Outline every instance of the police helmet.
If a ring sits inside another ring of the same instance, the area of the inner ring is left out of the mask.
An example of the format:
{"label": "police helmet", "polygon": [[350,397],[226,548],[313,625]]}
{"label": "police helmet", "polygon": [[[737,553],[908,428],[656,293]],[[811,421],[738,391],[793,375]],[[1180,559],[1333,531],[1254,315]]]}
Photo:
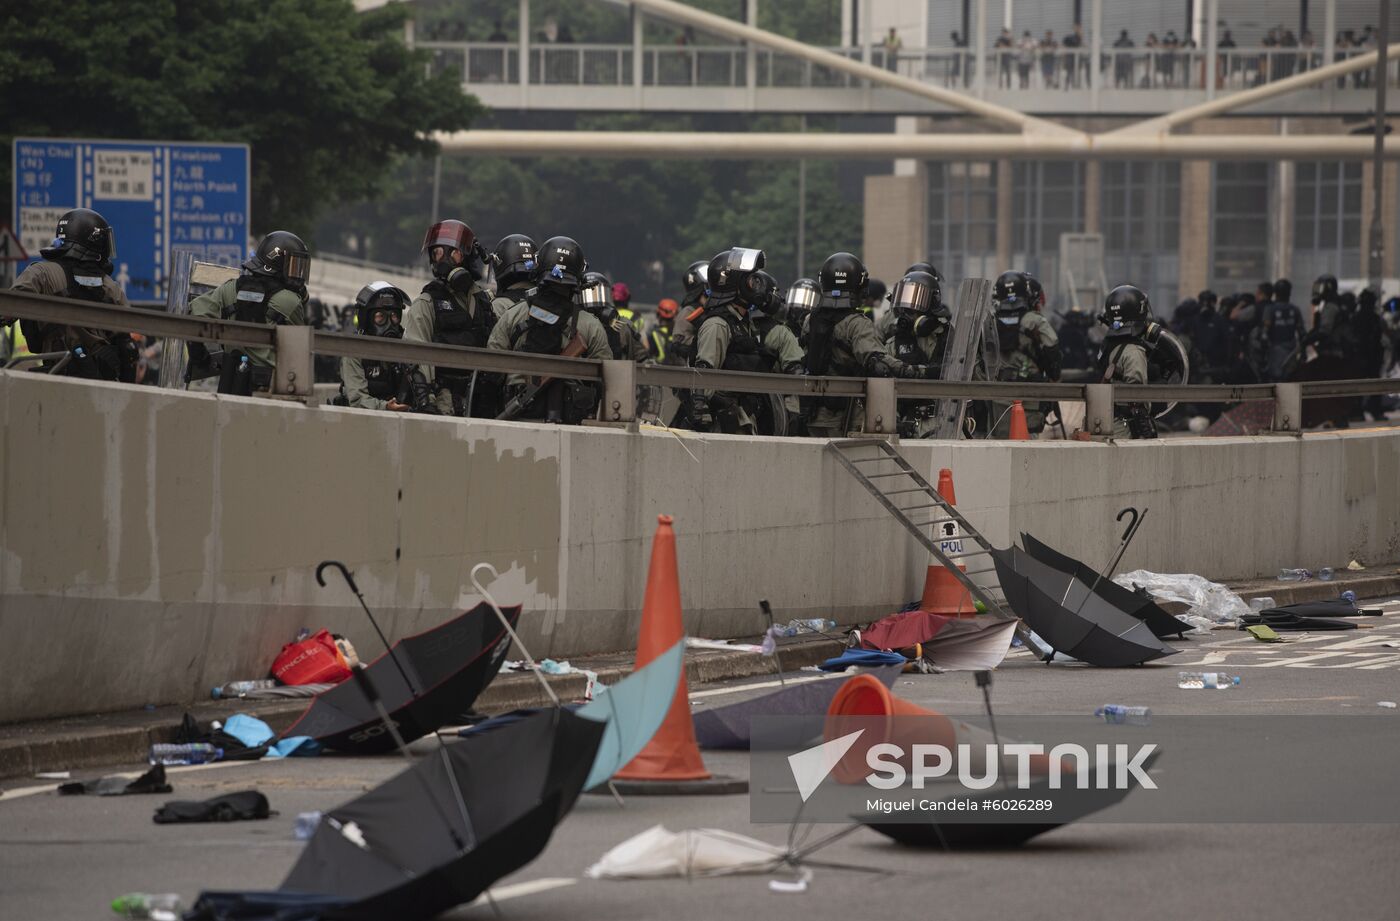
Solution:
{"label": "police helmet", "polygon": [[278,279],[293,287],[303,287],[309,278],[310,256],[306,246],[299,236],[287,231],[275,231],[264,236],[258,244],[253,255],[243,263],[243,268],[252,273]]}
{"label": "police helmet", "polygon": [[1282,278],[1274,282],[1273,287],[1275,300],[1282,303],[1286,303],[1290,302],[1292,291],[1292,285],[1290,279]]}
{"label": "police helmet", "polygon": [[42,248],[40,252],[42,257],[51,261],[66,258],[84,262],[109,262],[115,256],[114,235],[109,224],[101,214],[89,209],[79,208],[70,210],[61,215],[57,223],[54,238],[50,246]]}
{"label": "police helmet", "polygon": [[1329,274],[1322,274],[1317,277],[1312,286],[1311,298],[1313,303],[1318,303],[1336,300],[1338,296],[1338,281],[1335,275]]}
{"label": "police helmet", "polygon": [[932,275],[941,283],[944,279],[941,273],[934,267],[932,263],[925,261],[922,261],[911,264],[906,270],[906,275],[913,272],[923,272]]}
{"label": "police helmet", "polygon": [[[402,317],[410,303],[410,298],[404,291],[386,281],[380,280],[366,285],[357,295],[355,301],[357,332],[361,334],[398,338],[402,336]],[[381,312],[386,314],[382,322],[375,322],[375,315]]]}
{"label": "police helmet", "polygon": [[1008,270],[999,275],[993,287],[993,298],[997,303],[1019,302],[1024,306],[1028,308],[1032,306],[1028,282],[1029,276],[1025,273],[1014,270]]}
{"label": "police helmet", "polygon": [[1151,305],[1144,292],[1132,285],[1120,285],[1109,292],[1100,321],[1108,327],[1108,336],[1139,335],[1143,333],[1152,317]]}
{"label": "police helmet", "polygon": [[868,272],[860,259],[849,252],[838,252],[827,258],[821,267],[818,278],[822,296],[822,308],[858,308],[863,301],[868,281]]}
{"label": "police helmet", "polygon": [[810,278],[801,278],[796,280],[788,290],[785,297],[785,305],[789,314],[804,314],[817,307],[821,299],[821,291],[817,282]]}
{"label": "police helmet", "polygon": [[742,283],[753,273],[766,265],[766,257],[762,250],[740,247],[733,247],[715,255],[708,264],[706,293],[712,300],[734,299],[740,292]]}
{"label": "police helmet", "polygon": [[683,282],[685,289],[685,294],[682,302],[683,306],[691,306],[698,303],[699,299],[704,295],[708,286],[708,262],[699,260],[690,264],[684,273]]}
{"label": "police helmet", "polygon": [[1211,310],[1215,308],[1218,302],[1218,295],[1212,290],[1207,289],[1200,292],[1197,297],[1197,300],[1203,310]]}
{"label": "police helmet", "polygon": [[510,234],[500,240],[493,253],[492,260],[495,266],[498,285],[503,288],[519,282],[532,280],[537,266],[538,245],[532,238],[523,234]]}
{"label": "police helmet", "polygon": [[910,271],[895,284],[890,296],[892,307],[899,316],[934,313],[941,305],[941,285],[936,276],[924,271]]}
{"label": "police helmet", "polygon": [[611,285],[608,278],[602,273],[594,271],[589,271],[584,274],[583,279],[576,298],[579,306],[594,312],[613,306],[613,300],[611,294]]}
{"label": "police helmet", "polygon": [[471,251],[476,243],[476,235],[468,225],[458,220],[450,219],[437,222],[430,226],[425,234],[421,252],[428,254],[430,262],[434,261],[432,257],[432,249],[439,247],[459,251],[465,255]]}
{"label": "police helmet", "polygon": [[541,246],[539,252],[536,278],[538,282],[575,288],[582,284],[587,267],[583,252],[577,241],[567,236],[555,236],[546,240]]}
{"label": "police helmet", "polygon": [[1039,311],[1044,307],[1046,299],[1043,286],[1035,276],[1028,273],[1022,272],[1030,308]]}

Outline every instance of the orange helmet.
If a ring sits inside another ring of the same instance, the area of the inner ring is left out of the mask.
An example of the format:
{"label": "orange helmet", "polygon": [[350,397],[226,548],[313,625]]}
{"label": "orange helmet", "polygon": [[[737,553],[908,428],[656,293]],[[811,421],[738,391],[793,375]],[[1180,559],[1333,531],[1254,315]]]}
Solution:
{"label": "orange helmet", "polygon": [[678,302],[670,298],[663,298],[658,303],[656,311],[657,317],[661,319],[672,319],[677,316],[679,308]]}

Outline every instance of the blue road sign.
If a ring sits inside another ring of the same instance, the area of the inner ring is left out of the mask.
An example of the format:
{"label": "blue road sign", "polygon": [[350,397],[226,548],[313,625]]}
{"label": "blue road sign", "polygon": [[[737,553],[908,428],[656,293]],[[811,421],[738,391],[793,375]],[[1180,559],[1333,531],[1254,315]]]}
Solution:
{"label": "blue road sign", "polygon": [[250,148],[243,144],[194,144],[169,142],[17,138],[13,142],[14,227],[31,261],[39,258],[39,249],[50,244],[60,214],[79,206],[101,212],[115,230],[116,252],[114,275],[132,302],[156,302],[165,300],[173,250],[192,250],[200,260],[236,266],[247,256],[250,240]]}

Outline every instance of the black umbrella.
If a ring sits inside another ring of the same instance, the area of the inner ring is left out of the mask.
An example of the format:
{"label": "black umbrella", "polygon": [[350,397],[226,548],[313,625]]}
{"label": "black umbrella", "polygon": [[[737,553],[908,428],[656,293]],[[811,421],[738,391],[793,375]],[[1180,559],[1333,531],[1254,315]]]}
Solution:
{"label": "black umbrella", "polygon": [[1136,592],[1119,585],[1108,578],[1102,578],[1099,573],[1080,561],[1053,549],[1029,534],[1021,532],[1022,544],[1029,555],[1059,571],[1069,574],[1089,586],[1093,592],[1131,616],[1145,623],[1155,636],[1162,638],[1173,635],[1182,636],[1189,626],[1164,610],[1154,602],[1149,594]]}
{"label": "black umbrella", "polygon": [[1277,610],[1269,610],[1242,615],[1240,621],[1243,626],[1264,625],[1278,631],[1295,631],[1299,632],[1348,630],[1357,629],[1359,625],[1352,621],[1336,618],[1306,616],[1293,612]]}
{"label": "black umbrella", "polygon": [[[495,676],[510,646],[507,630],[497,619],[489,605],[483,602],[457,617],[426,632],[404,638],[368,666],[368,672],[405,741],[411,741],[434,731],[468,709]],[[370,703],[352,682],[345,682],[315,697],[305,712],[281,736],[310,736],[331,749],[358,754],[377,754],[393,750],[395,744]],[[519,620],[521,606],[502,609],[513,626]]]}
{"label": "black umbrella", "polygon": [[[1094,771],[1090,767],[1088,789],[1079,789],[1073,780],[1063,779],[1060,790],[1050,790],[1048,777],[1032,782],[1025,790],[997,791],[998,799],[1024,801],[1033,805],[1038,801],[1049,801],[1054,804],[1048,821],[959,823],[946,821],[890,822],[886,813],[871,813],[857,817],[860,822],[903,845],[949,849],[983,849],[1016,847],[1041,834],[1078,820],[1121,802],[1132,789],[1095,789]],[[1160,754],[1155,751],[1142,760],[1143,770],[1150,770]],[[963,798],[967,792],[959,788],[953,796]],[[950,815],[929,809],[928,815]]]}
{"label": "black umbrella", "polygon": [[279,891],[271,893],[203,893],[191,916],[201,918],[393,918],[399,921],[431,918],[452,907],[475,899],[497,880],[525,866],[544,850],[556,825],[573,806],[588,775],[606,727],[603,723],[550,707],[449,744],[364,795],[327,812]]}
{"label": "black umbrella", "polygon": [[1147,626],[1101,596],[1090,591],[1088,585],[1014,547],[991,551],[1002,589],[1012,610],[1054,650],[1096,666],[1117,667],[1138,664],[1178,652],[1158,639]]}

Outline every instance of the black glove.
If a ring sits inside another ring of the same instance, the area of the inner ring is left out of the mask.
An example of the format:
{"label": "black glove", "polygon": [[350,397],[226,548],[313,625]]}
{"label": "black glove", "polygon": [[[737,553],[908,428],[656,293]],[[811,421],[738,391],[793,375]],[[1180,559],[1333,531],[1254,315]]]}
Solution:
{"label": "black glove", "polygon": [[484,281],[488,275],[489,257],[479,241],[473,243],[472,250],[466,256],[463,263],[475,280]]}
{"label": "black glove", "polygon": [[1130,435],[1133,439],[1156,439],[1158,436],[1154,420],[1146,404],[1132,404],[1127,423]]}
{"label": "black glove", "polygon": [[421,371],[411,371],[408,377],[409,404],[412,412],[431,415],[440,415],[433,396],[432,390]]}

